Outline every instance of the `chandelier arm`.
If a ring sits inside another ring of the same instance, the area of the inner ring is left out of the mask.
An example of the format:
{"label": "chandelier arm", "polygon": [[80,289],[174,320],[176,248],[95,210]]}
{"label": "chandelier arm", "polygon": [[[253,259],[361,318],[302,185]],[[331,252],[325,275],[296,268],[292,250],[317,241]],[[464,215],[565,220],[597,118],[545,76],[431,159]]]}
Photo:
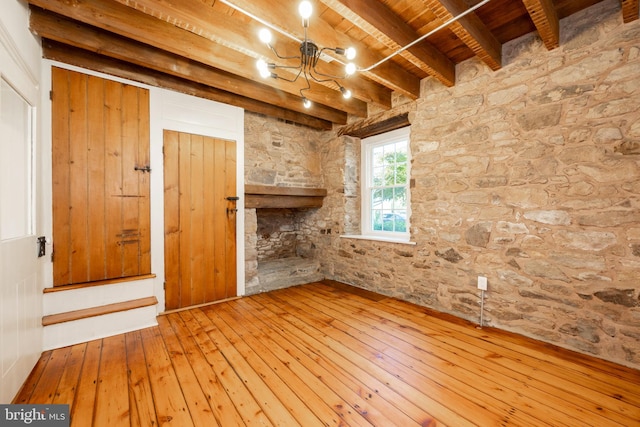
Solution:
{"label": "chandelier arm", "polygon": [[281,56],[274,47],[270,44],[268,44],[268,46],[271,50],[277,57],[279,59],[287,60],[294,59],[302,59],[300,55],[292,56]]}
{"label": "chandelier arm", "polygon": [[[336,76],[329,74],[327,74],[320,72],[314,67],[309,73],[313,79],[317,82],[321,82],[334,81],[338,79],[344,79],[347,77],[345,76]],[[314,77],[314,73],[318,76],[327,79],[321,79]]]}
{"label": "chandelier arm", "polygon": [[[286,78],[279,75],[276,75],[277,78],[288,82],[296,82],[302,73],[302,69],[299,69],[299,70],[296,76],[292,79]],[[296,67],[288,67],[291,68],[298,68]],[[287,68],[285,67],[280,67],[283,68]],[[306,76],[305,74],[305,78],[306,80]],[[308,84],[308,80],[307,78],[307,82]]]}

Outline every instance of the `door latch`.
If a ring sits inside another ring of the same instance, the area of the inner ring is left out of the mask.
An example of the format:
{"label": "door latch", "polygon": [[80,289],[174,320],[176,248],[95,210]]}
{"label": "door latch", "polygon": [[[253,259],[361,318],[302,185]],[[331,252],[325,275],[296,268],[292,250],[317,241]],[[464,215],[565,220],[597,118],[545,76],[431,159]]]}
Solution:
{"label": "door latch", "polygon": [[151,170],[150,165],[141,166],[137,166],[137,164],[134,168],[135,171],[140,171],[144,173],[147,172],[151,172]]}
{"label": "door latch", "polygon": [[230,196],[226,197],[226,200],[231,201],[238,201],[239,199],[239,197],[237,196]]}

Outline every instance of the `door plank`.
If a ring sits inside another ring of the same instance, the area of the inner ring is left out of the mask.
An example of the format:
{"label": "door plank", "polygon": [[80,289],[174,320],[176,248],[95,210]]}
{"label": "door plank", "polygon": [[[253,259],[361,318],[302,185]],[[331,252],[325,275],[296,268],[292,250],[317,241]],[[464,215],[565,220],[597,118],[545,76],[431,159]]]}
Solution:
{"label": "door plank", "polygon": [[122,104],[122,87],[119,83],[111,81],[105,81],[105,205],[107,272],[108,277],[121,277],[123,273],[122,267],[123,253],[123,248],[120,243],[122,230],[122,204],[123,200],[122,177],[122,146],[121,142],[122,138],[121,118]]}
{"label": "door plank", "polygon": [[139,263],[140,257],[139,200],[140,196],[140,176],[147,172],[135,171],[135,166],[142,166],[138,160],[139,148],[139,103],[138,88],[130,85],[124,85],[122,89],[122,114],[121,118],[122,134],[121,155],[122,181],[122,214],[119,244],[122,248],[122,276],[127,277],[141,274]]}
{"label": "door plank", "polygon": [[71,240],[69,249],[71,254],[71,283],[81,283],[89,280],[89,236],[87,219],[89,212],[88,202],[87,173],[88,153],[87,141],[89,137],[87,121],[87,101],[88,97],[87,88],[88,76],[78,73],[70,73],[70,101],[69,126],[70,136],[69,173],[71,178],[69,190],[70,194],[70,212]]}
{"label": "door plank", "polygon": [[191,274],[191,242],[192,230],[191,217],[190,213],[191,207],[191,179],[190,171],[191,163],[190,159],[191,155],[191,135],[180,132],[179,137],[179,168],[178,166],[180,195],[179,206],[180,236],[180,269],[179,273],[180,281],[180,296],[179,307],[186,307],[191,305],[193,284]]}
{"label": "door plank", "polygon": [[87,104],[88,116],[87,120],[88,130],[88,194],[91,194],[91,214],[87,217],[89,226],[88,232],[89,266],[89,281],[103,280],[107,278],[106,236],[105,231],[105,144],[104,101],[105,97],[104,88],[104,79],[92,76],[88,76],[88,95]]}
{"label": "door plank", "polygon": [[[225,298],[233,297],[237,295],[236,248],[236,218],[237,214],[235,202],[229,201],[227,207],[230,211],[231,215],[227,215],[227,220],[225,256],[226,263],[225,270]],[[225,162],[225,197],[234,196],[238,196],[236,185],[236,141],[224,140],[226,161]]]}
{"label": "door plank", "polygon": [[[140,274],[151,274],[151,268],[150,208],[150,177],[151,173],[138,174],[138,192],[139,196],[138,201],[139,204],[138,209],[139,214],[138,221],[139,235],[140,239],[139,244],[139,264]],[[137,160],[140,166],[152,166],[150,160],[150,95],[148,90],[138,90],[138,151]]]}
{"label": "door plank", "polygon": [[69,165],[69,137],[70,133],[69,126],[69,76],[67,71],[57,67],[52,67],[52,112],[55,112],[55,118],[52,122],[52,198],[54,202],[52,208],[52,222],[54,246],[53,279],[54,286],[71,283],[71,259],[69,250],[71,239],[70,207],[71,203]]}
{"label": "door plank", "polygon": [[220,203],[216,201],[216,197],[220,197],[216,194],[215,155],[215,143],[212,138],[205,137],[203,144],[203,158],[205,166],[203,173],[203,211],[205,220],[203,226],[204,246],[203,250],[204,262],[203,282],[204,286],[204,295],[205,301],[214,301],[217,299],[215,290],[216,288],[216,263],[215,265],[216,254],[215,250],[216,242],[216,222],[209,219],[215,218],[216,204]]}
{"label": "door plank", "polygon": [[180,278],[180,214],[179,205],[180,201],[179,166],[179,141],[177,132],[164,130],[164,165],[164,231],[165,247],[164,254],[165,276],[165,307],[167,310],[180,308],[180,291],[181,287]]}
{"label": "door plank", "polygon": [[205,298],[205,290],[204,273],[205,267],[204,260],[205,242],[210,237],[204,235],[204,223],[207,219],[204,215],[204,182],[203,184],[205,166],[204,163],[204,138],[199,135],[191,135],[190,166],[190,201],[189,217],[191,224],[191,232],[189,240],[191,248],[189,260],[192,284],[192,293],[191,300],[188,305],[195,305],[207,302]]}
{"label": "door plank", "polygon": [[[227,173],[226,170],[226,149],[225,144],[221,143],[217,140],[212,138],[210,143],[214,144],[214,181],[214,236],[224,236],[227,231],[227,203],[225,199],[226,195],[226,186],[225,182]],[[227,295],[226,287],[227,273],[226,269],[227,267],[225,259],[227,255],[226,242],[226,238],[221,238],[213,240],[214,248],[214,300],[225,299]]]}

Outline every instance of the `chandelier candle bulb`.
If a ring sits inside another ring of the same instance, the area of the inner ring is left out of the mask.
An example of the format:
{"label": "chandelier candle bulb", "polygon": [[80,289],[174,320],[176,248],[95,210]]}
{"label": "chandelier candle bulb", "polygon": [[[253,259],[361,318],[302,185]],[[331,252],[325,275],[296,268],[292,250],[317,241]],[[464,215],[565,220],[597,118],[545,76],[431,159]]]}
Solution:
{"label": "chandelier candle bulb", "polygon": [[308,1],[302,1],[299,6],[299,13],[304,20],[308,20],[310,17],[313,11],[312,4]]}
{"label": "chandelier candle bulb", "polygon": [[266,28],[262,28],[259,32],[259,38],[263,43],[267,44],[267,45],[271,43],[272,39],[272,33]]}

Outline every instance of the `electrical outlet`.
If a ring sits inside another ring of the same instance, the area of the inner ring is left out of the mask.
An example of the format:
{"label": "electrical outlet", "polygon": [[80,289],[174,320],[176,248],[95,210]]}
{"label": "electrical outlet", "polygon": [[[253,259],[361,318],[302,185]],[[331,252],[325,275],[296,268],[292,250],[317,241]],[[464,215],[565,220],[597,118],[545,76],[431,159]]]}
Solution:
{"label": "electrical outlet", "polygon": [[483,276],[478,276],[478,289],[486,291],[487,289],[487,278]]}

